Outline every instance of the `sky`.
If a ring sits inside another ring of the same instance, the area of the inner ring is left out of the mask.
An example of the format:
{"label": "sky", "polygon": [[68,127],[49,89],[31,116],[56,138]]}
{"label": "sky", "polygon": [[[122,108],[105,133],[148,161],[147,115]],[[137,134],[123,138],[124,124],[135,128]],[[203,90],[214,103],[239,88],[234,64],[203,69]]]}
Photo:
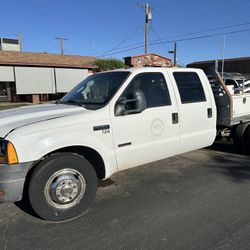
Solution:
{"label": "sky", "polygon": [[[68,39],[65,43],[65,54],[102,57],[106,59],[110,57],[120,59],[124,57],[144,53],[145,12],[137,3],[145,4],[145,0],[107,0],[103,1],[99,0],[86,1],[82,0],[11,0],[7,1],[1,0],[0,17],[0,37],[17,38],[18,33],[22,33],[23,52],[32,52],[60,53],[59,41],[54,37],[63,37]],[[183,65],[196,61],[215,59],[220,59],[223,55],[227,58],[250,56],[250,48],[249,44],[250,36],[250,0],[180,0],[176,1],[148,0],[152,10],[152,20],[149,26],[149,52],[172,58],[168,51],[173,49],[173,42],[177,40],[177,63]],[[226,35],[223,41],[223,34]]]}

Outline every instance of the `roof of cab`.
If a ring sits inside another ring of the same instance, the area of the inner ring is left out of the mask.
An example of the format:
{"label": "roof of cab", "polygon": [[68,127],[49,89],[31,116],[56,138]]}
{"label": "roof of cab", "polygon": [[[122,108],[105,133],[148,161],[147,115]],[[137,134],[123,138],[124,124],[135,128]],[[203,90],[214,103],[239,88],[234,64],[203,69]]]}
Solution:
{"label": "roof of cab", "polygon": [[135,72],[173,72],[177,71],[186,72],[191,72],[189,71],[197,72],[202,71],[201,69],[193,68],[188,68],[170,67],[133,67],[129,68],[123,68],[101,72],[99,73],[112,72],[120,72],[122,71],[134,73]]}

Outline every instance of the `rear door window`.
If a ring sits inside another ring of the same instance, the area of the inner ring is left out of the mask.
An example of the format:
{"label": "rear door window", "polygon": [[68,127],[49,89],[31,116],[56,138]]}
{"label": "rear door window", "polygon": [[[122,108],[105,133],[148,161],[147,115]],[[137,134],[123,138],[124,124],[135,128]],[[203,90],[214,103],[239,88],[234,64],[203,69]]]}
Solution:
{"label": "rear door window", "polygon": [[193,72],[174,72],[173,74],[178,88],[182,104],[191,103],[202,102],[206,102],[206,99],[203,87],[199,77],[197,73]]}

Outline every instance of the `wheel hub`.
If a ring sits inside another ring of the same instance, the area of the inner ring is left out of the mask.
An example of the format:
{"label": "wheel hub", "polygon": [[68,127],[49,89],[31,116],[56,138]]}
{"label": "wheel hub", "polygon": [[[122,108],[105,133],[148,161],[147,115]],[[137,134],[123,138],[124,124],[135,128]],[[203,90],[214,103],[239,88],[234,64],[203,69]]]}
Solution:
{"label": "wheel hub", "polygon": [[51,176],[47,182],[45,189],[45,196],[48,202],[53,206],[57,208],[68,208],[74,206],[82,197],[85,192],[86,185],[84,177],[77,171],[73,169],[64,169],[57,172]]}
{"label": "wheel hub", "polygon": [[[55,187],[55,191],[56,199],[58,199],[61,203],[65,203],[69,202],[74,199],[77,195],[79,191],[78,183],[77,182],[70,179],[67,179],[62,181]],[[54,190],[53,191],[54,193]]]}

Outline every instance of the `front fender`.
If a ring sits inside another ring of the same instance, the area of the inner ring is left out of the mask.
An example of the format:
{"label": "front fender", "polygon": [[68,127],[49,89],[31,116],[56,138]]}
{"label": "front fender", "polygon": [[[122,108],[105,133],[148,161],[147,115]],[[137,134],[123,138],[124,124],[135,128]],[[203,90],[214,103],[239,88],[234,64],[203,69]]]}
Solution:
{"label": "front fender", "polygon": [[6,139],[12,142],[15,147],[18,156],[19,162],[30,162],[39,160],[50,153],[54,151],[59,150],[66,147],[77,146],[83,146],[88,147],[93,149],[99,153],[103,159],[105,165],[106,177],[108,177],[117,171],[117,164],[113,145],[112,132],[104,134],[100,131],[93,131],[90,126],[77,126],[69,130],[69,129],[62,128],[53,130],[48,130],[37,133],[24,133],[24,131],[17,130],[10,134],[8,136]]}

